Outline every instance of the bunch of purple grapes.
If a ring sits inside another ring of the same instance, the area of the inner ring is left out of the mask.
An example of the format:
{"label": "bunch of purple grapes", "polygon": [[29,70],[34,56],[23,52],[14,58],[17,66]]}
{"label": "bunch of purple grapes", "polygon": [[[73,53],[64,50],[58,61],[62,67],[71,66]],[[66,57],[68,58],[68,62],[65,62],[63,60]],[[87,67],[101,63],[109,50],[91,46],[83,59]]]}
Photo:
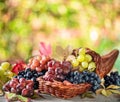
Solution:
{"label": "bunch of purple grapes", "polygon": [[27,80],[24,78],[19,79],[15,78],[13,78],[13,79],[9,81],[3,86],[3,90],[7,92],[10,92],[22,95],[23,96],[29,97],[33,95],[34,93],[34,87],[33,89],[34,82],[31,80]]}
{"label": "bunch of purple grapes", "polygon": [[111,72],[110,75],[106,75],[104,78],[105,82],[104,83],[105,87],[108,87],[110,85],[115,85],[120,86],[120,76],[118,72],[118,71],[114,72]]}
{"label": "bunch of purple grapes", "polygon": [[71,63],[68,61],[62,61],[62,62],[54,60],[52,60],[48,62],[48,70],[43,77],[45,80],[50,81],[56,80],[60,81],[64,81],[66,78],[67,74],[71,71],[72,67]]}

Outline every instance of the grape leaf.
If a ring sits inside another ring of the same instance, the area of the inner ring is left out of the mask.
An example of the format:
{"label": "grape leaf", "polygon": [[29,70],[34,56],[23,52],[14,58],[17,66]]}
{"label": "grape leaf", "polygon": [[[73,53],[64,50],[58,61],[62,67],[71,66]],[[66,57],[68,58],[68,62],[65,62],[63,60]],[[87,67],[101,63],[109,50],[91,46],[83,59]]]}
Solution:
{"label": "grape leaf", "polygon": [[16,95],[15,93],[5,93],[5,96],[8,101],[14,101],[27,102],[31,102],[31,99],[24,97],[20,95]]}
{"label": "grape leaf", "polygon": [[82,98],[86,98],[86,97],[90,98],[94,98],[93,94],[94,93],[89,91],[87,92],[82,94],[81,97]]}
{"label": "grape leaf", "polygon": [[4,93],[1,89],[0,91],[0,96],[3,96],[4,94]]}
{"label": "grape leaf", "polygon": [[110,90],[111,92],[115,94],[119,94],[120,96],[120,91],[118,90]]}
{"label": "grape leaf", "polygon": [[113,93],[109,90],[106,90],[107,94],[107,96],[109,96]]}
{"label": "grape leaf", "polygon": [[112,85],[111,85],[106,88],[108,89],[119,89],[120,87],[120,86]]}
{"label": "grape leaf", "polygon": [[52,49],[50,44],[46,45],[44,42],[40,42],[40,43],[39,49],[40,55],[51,56],[52,52]]}
{"label": "grape leaf", "polygon": [[107,93],[107,92],[104,88],[101,92],[101,94],[105,95],[103,96],[108,96]]}
{"label": "grape leaf", "polygon": [[56,53],[59,58],[60,58],[60,56],[65,59],[72,53],[72,47],[70,46],[66,46],[68,47],[64,48],[60,46],[56,46]]}
{"label": "grape leaf", "polygon": [[97,89],[95,93],[97,94],[101,94],[101,93],[103,89],[98,89],[98,91]]}

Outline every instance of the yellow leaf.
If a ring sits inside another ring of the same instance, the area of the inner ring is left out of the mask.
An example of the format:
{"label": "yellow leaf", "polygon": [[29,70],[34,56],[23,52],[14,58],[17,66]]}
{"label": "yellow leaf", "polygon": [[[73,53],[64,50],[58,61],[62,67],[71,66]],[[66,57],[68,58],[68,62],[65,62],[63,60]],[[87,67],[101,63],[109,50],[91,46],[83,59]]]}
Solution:
{"label": "yellow leaf", "polygon": [[110,90],[111,92],[116,94],[120,94],[120,91],[118,90]]}
{"label": "yellow leaf", "polygon": [[120,86],[112,85],[111,85],[106,88],[108,89],[119,89],[120,87]]}
{"label": "yellow leaf", "polygon": [[97,89],[95,93],[97,94],[101,94],[101,91],[104,89],[98,89],[98,91]]}
{"label": "yellow leaf", "polygon": [[109,96],[113,93],[109,90],[106,90],[107,94],[107,96]]}
{"label": "yellow leaf", "polygon": [[108,96],[106,90],[104,88],[101,92],[103,95],[107,97]]}

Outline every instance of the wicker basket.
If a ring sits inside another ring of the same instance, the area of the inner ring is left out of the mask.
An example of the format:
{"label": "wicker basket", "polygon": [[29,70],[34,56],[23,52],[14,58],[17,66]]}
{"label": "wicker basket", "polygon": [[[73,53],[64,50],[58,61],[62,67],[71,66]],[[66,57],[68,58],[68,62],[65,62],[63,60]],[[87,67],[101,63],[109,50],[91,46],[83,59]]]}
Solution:
{"label": "wicker basket", "polygon": [[[77,84],[79,85],[71,84],[71,83],[66,81],[64,82],[55,81],[51,82],[50,81],[46,81],[41,77],[40,76],[37,80],[39,81],[39,91],[42,93],[50,94],[60,98],[62,98],[66,99],[71,98],[78,95],[79,94],[81,94],[85,92],[90,89],[91,85],[87,83]],[[90,54],[93,58],[94,62],[95,60],[96,66],[96,73],[101,77],[99,78],[103,78],[107,73],[109,73],[112,68],[115,61],[119,53],[119,51],[118,50],[114,50],[109,53],[108,54],[104,56],[100,56],[99,54],[94,51],[87,48],[86,49],[86,53]],[[72,54],[76,56],[78,53],[78,49],[74,50]]]}
{"label": "wicker basket", "polygon": [[37,79],[39,82],[39,91],[42,93],[49,94],[57,97],[60,98],[66,99],[71,98],[78,95],[83,93],[90,89],[91,85],[87,83],[77,84],[79,85],[71,84],[70,82],[66,81],[62,82],[56,81],[54,80],[53,82],[49,81],[45,81],[42,77],[40,77]]}

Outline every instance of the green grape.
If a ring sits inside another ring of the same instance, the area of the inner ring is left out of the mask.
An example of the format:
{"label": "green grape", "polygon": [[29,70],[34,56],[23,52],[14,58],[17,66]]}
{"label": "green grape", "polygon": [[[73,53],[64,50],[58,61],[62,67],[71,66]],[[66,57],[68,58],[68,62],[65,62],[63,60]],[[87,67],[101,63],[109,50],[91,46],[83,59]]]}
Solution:
{"label": "green grape", "polygon": [[85,55],[85,60],[88,62],[92,61],[92,56],[88,54]]}
{"label": "green grape", "polygon": [[9,70],[10,65],[11,64],[7,62],[3,62],[1,65],[2,69],[7,70]]}
{"label": "green grape", "polygon": [[79,62],[75,59],[71,61],[73,62],[72,63],[73,67],[77,67],[79,64]]}
{"label": "green grape", "polygon": [[15,75],[10,71],[8,71],[7,73],[7,77],[11,78]]}
{"label": "green grape", "polygon": [[84,61],[85,57],[83,54],[81,54],[77,57],[77,61],[82,62]]}
{"label": "green grape", "polygon": [[88,66],[88,70],[90,71],[94,71],[96,67],[96,66],[95,62],[90,62]]}
{"label": "green grape", "polygon": [[88,66],[88,62],[85,61],[81,63],[81,64],[83,68],[87,68]]}
{"label": "green grape", "polygon": [[84,48],[80,48],[79,51],[79,56],[80,54],[85,55],[86,51],[86,49]]}
{"label": "green grape", "polygon": [[81,66],[79,68],[80,73],[81,71],[82,73],[85,69]]}

